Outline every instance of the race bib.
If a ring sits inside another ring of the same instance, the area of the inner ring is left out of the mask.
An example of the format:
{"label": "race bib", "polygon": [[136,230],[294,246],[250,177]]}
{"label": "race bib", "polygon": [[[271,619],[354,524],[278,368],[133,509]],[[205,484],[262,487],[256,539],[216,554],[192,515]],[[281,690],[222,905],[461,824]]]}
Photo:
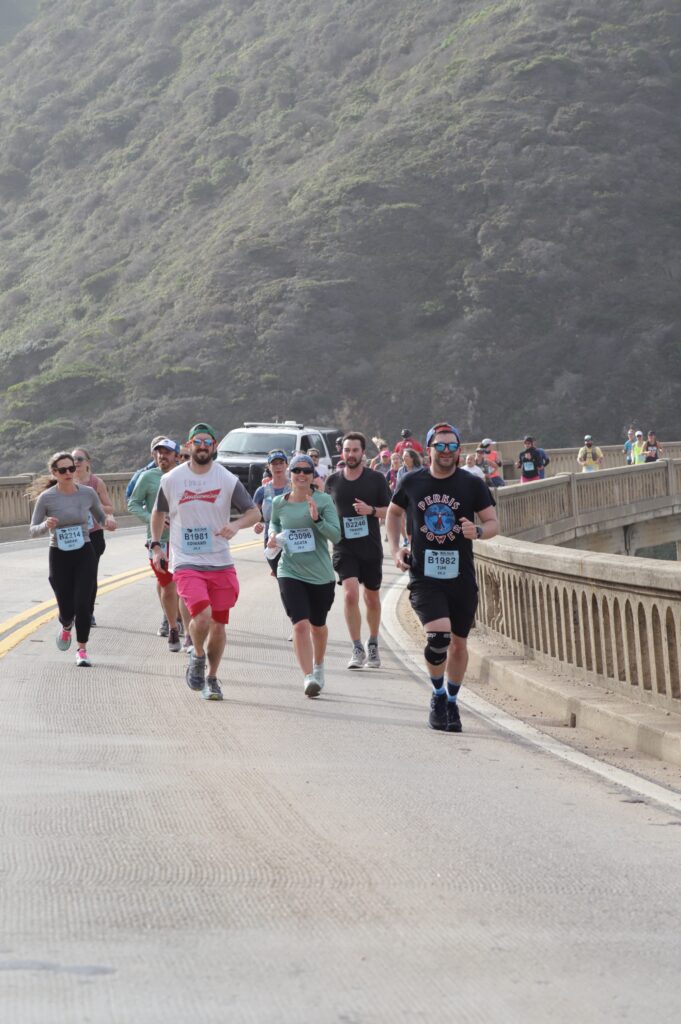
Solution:
{"label": "race bib", "polygon": [[57,528],[55,534],[58,548],[63,551],[71,551],[79,549],[83,547],[85,542],[83,530],[81,525],[67,527]]}
{"label": "race bib", "polygon": [[459,573],[459,552],[450,550],[440,550],[426,549],[424,559],[424,575],[437,579],[453,579],[458,577]]}
{"label": "race bib", "polygon": [[525,461],[522,465],[523,471],[529,473],[534,472],[535,466],[533,462],[529,461]]}
{"label": "race bib", "polygon": [[289,553],[294,554],[313,552],[316,546],[314,534],[312,528],[300,528],[287,530],[286,546]]}
{"label": "race bib", "polygon": [[369,533],[368,518],[365,514],[358,516],[353,516],[343,517],[343,523],[344,535],[346,539],[356,539],[368,536]]}
{"label": "race bib", "polygon": [[196,527],[182,527],[182,549],[185,554],[200,554],[211,553],[213,549],[213,538],[211,530],[207,527],[201,526]]}
{"label": "race bib", "polygon": [[583,467],[583,471],[590,472],[596,471],[595,470],[595,466],[592,462],[591,464],[587,464]]}

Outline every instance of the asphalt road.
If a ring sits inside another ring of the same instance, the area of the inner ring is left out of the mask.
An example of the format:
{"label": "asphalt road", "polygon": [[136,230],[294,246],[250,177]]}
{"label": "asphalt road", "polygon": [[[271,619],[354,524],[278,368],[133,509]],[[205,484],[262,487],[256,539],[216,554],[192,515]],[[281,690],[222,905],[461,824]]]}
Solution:
{"label": "asphalt road", "polygon": [[[3,586],[0,608],[7,652],[0,660],[0,1021],[4,1024],[154,1024],[432,1022],[676,1022],[681,1015],[678,967],[681,957],[681,816],[553,756],[465,710],[463,735],[434,734],[426,727],[428,688],[384,646],[382,670],[350,673],[340,594],[332,612],[327,688],[316,702],[304,698],[276,588],[257,545],[237,552],[242,594],[229,629],[229,647],[221,677],[226,700],[205,703],[184,684],[185,659],[154,634],[160,617],[150,577],[120,586],[101,596],[91,643],[93,669],[76,669],[73,654],[56,651],[52,620],[7,649],[15,628],[6,623],[50,598],[45,542],[0,547]],[[110,539],[100,579],[138,568],[144,555],[138,531],[124,531]]]}

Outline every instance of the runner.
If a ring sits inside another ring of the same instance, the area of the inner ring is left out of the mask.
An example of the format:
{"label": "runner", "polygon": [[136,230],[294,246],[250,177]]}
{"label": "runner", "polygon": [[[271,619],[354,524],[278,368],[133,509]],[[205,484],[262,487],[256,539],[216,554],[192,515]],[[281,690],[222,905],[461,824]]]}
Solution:
{"label": "runner", "polygon": [[481,451],[484,459],[487,463],[489,468],[486,474],[486,481],[489,487],[504,487],[506,483],[502,475],[503,462],[499,453],[494,447],[494,441],[490,438],[484,438],[476,451]]}
{"label": "runner", "polygon": [[644,443],[642,451],[645,463],[652,463],[663,457],[663,450],[656,437],[656,433],[652,430],[648,430],[647,439]]}
{"label": "runner", "polygon": [[642,430],[637,430],[635,433],[635,440],[632,451],[633,464],[637,465],[644,464],[645,460],[645,454],[644,450],[645,444]]}
{"label": "runner", "polygon": [[304,694],[311,698],[317,697],[324,686],[324,659],[328,638],[327,615],[334,601],[335,579],[327,542],[337,542],[340,538],[340,527],[334,503],[329,495],[313,489],[314,464],[307,454],[297,454],[290,461],[291,492],[275,498],[273,503],[270,534],[268,544],[270,550],[282,549],[277,574],[282,603],[293,625],[293,640],[296,657],[304,675]]}
{"label": "runner", "polygon": [[112,531],[116,529],[116,522],[112,515],[106,515],[95,489],[76,483],[76,463],[69,452],[57,452],[50,459],[48,465],[50,477],[40,479],[33,484],[29,492],[31,497],[37,497],[30,525],[31,536],[50,534],[49,561],[49,581],[58,603],[60,628],[55,641],[59,650],[66,651],[71,647],[73,625],[75,620],[77,648],[76,665],[90,668],[92,663],[87,651],[91,623],[92,595],[96,579],[96,558],[90,538],[88,523],[90,515],[106,529]]}
{"label": "runner", "polygon": [[419,453],[419,455],[423,455],[423,447],[419,441],[413,438],[411,430],[407,428],[403,428],[401,432],[401,439],[395,446],[393,451],[401,455],[406,449],[410,449]]}
{"label": "runner", "polygon": [[[366,444],[365,436],[357,431],[345,434],[343,446],[344,469],[336,472],[328,478],[326,491],[333,499],[341,524],[341,538],[334,544],[333,563],[343,589],[345,619],[353,646],[348,669],[379,668],[381,664],[378,645],[381,613],[380,593],[383,557],[380,522],[384,519],[390,500],[390,490],[386,478],[381,474],[366,467],[363,461]],[[361,637],[360,587],[362,588],[369,635],[366,652]]]}
{"label": "runner", "polygon": [[[105,513],[113,516],[113,505],[104,481],[93,473],[91,469],[91,458],[88,451],[83,448],[77,448],[72,451],[72,456],[76,466],[76,483],[91,487],[96,491]],[[90,516],[88,522],[91,542],[96,562],[95,584],[93,590],[92,603],[91,626],[96,626],[94,611],[97,589],[97,578],[99,562],[106,547],[103,528]]]}
{"label": "runner", "polygon": [[[288,476],[288,457],[283,450],[276,449],[269,453],[267,463],[271,473],[270,481],[261,485],[256,491],[253,497],[254,503],[261,510],[262,522],[256,524],[253,531],[258,534],[263,533],[264,546],[267,550],[273,500],[279,495],[290,492],[291,488]],[[276,553],[273,558],[268,558],[268,567],[272,576],[276,576],[276,570],[280,553]]]}
{"label": "runner", "polygon": [[534,440],[531,435],[527,435],[524,439],[525,448],[521,451],[515,464],[517,468],[521,470],[521,484],[525,484],[533,482],[540,479],[540,473],[543,463],[542,458],[538,450],[534,445]]}
{"label": "runner", "polygon": [[[177,592],[172,573],[168,571],[167,564],[169,560],[169,529],[165,527],[161,540],[164,546],[164,559],[167,568],[156,569],[149,546],[150,536],[150,521],[162,477],[178,465],[179,445],[170,438],[155,438],[153,452],[157,465],[143,472],[138,479],[128,502],[128,511],[142,520],[147,526],[147,540],[146,544],[151,566],[157,581],[157,593],[164,617],[157,635],[168,636],[168,647],[171,652],[178,652],[181,648],[179,624],[180,609]],[[192,644],[188,629],[185,629],[185,648]],[[182,612],[188,626],[188,613],[183,606]]]}
{"label": "runner", "polygon": [[585,435],[584,440],[584,446],[579,450],[577,458],[578,463],[582,466],[582,472],[592,472],[601,469],[604,461],[603,453],[600,448],[594,445],[591,435]]}
{"label": "runner", "polygon": [[[441,731],[461,732],[462,728],[457,700],[468,662],[467,637],[474,620],[478,597],[471,541],[475,539],[490,539],[498,533],[498,523],[490,491],[483,481],[459,469],[461,439],[457,428],[447,423],[438,423],[428,431],[426,442],[431,458],[431,466],[412,473],[404,478],[388,509],[387,526],[391,551],[400,570],[410,570],[410,601],[426,632],[425,660],[433,689],[429,719],[430,728]],[[399,547],[401,516],[405,509],[410,512],[414,527],[410,554]],[[472,522],[477,513],[481,526]]]}
{"label": "runner", "polygon": [[[185,603],[191,616],[190,631],[193,644],[186,673],[186,682],[192,690],[200,690],[203,698],[209,700],[223,700],[217,676],[226,641],[226,627],[230,611],[238,599],[239,586],[229,544],[240,529],[252,526],[260,519],[260,513],[237,477],[214,460],[217,450],[217,435],[207,423],[197,423],[190,430],[188,439],[192,446],[191,461],[175,467],[161,480],[150,522],[150,547],[156,571],[163,571],[167,566],[162,538],[168,516],[170,520],[170,571],[173,575],[179,596]],[[230,523],[231,507],[240,514]]]}
{"label": "runner", "polygon": [[313,461],[315,468],[315,481],[320,490],[325,490],[325,484],[329,471],[326,465],[320,462],[320,454],[317,448],[309,448],[306,453]]}
{"label": "runner", "polygon": [[630,427],[627,433],[627,439],[624,443],[623,450],[623,454],[625,454],[625,461],[628,466],[633,464],[633,450],[636,439],[634,428]]}
{"label": "runner", "polygon": [[147,470],[153,468],[157,464],[154,452],[154,445],[165,435],[158,435],[152,439],[150,447],[151,458],[145,465],[134,472],[127,485],[125,493],[126,499],[130,497],[134,489],[134,487],[141,474]]}

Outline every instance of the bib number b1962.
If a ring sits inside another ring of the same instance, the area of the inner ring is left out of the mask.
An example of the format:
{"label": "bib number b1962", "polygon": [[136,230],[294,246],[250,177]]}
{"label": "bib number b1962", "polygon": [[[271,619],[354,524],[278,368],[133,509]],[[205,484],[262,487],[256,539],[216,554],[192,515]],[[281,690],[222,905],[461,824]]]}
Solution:
{"label": "bib number b1962", "polygon": [[459,574],[459,552],[450,550],[437,550],[429,549],[425,551],[424,562],[424,574],[431,578],[447,580],[457,578]]}

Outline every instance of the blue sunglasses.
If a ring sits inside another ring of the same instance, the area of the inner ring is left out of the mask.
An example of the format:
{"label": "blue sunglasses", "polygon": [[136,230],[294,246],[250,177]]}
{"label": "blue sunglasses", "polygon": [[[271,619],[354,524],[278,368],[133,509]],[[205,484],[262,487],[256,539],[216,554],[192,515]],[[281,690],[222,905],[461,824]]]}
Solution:
{"label": "blue sunglasses", "polygon": [[438,452],[442,453],[446,451],[452,452],[456,452],[460,447],[458,442],[434,442],[431,447],[435,449]]}

